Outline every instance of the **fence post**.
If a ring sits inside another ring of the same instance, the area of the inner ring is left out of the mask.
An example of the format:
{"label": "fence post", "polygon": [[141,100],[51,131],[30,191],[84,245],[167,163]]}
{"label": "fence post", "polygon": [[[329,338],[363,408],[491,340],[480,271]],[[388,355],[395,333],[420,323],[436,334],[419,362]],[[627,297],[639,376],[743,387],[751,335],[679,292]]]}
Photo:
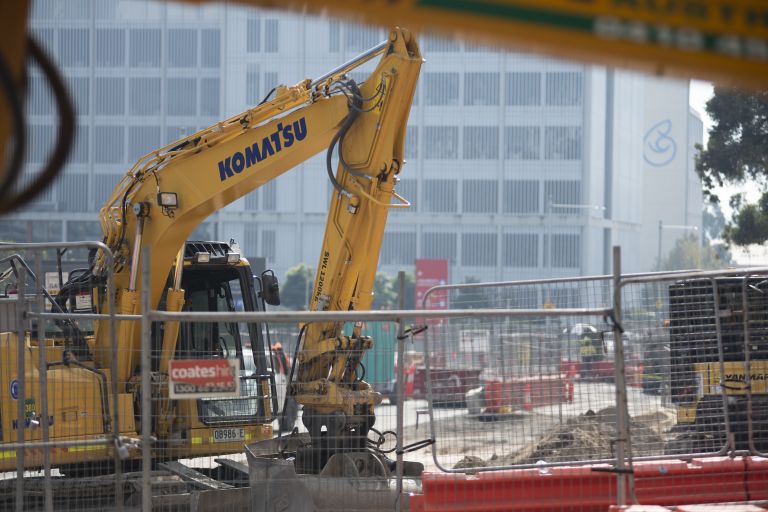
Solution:
{"label": "fence post", "polygon": [[142,461],[142,510],[146,512],[152,510],[151,474],[152,468],[152,442],[151,438],[152,412],[151,394],[152,390],[151,379],[151,343],[150,290],[151,285],[150,276],[150,247],[144,247],[141,254],[142,272],[141,309],[141,374],[141,439]]}
{"label": "fence post", "polygon": [[[398,498],[396,511],[400,512],[403,508],[403,496],[402,492],[403,482],[403,454],[402,450],[403,446],[405,381],[404,376],[405,372],[404,365],[404,349],[405,345],[404,332],[404,323],[402,319],[398,319],[397,342],[397,364],[396,387],[396,398],[397,402],[396,409],[396,435],[397,439],[396,462],[397,494]],[[398,271],[398,309],[403,310],[405,307],[405,275],[404,271]]]}
{"label": "fence post", "polygon": [[617,505],[622,506],[627,505],[628,500],[635,501],[634,484],[634,477],[632,473],[631,448],[625,367],[625,361],[622,337],[621,316],[621,292],[621,251],[619,246],[613,246],[613,288],[614,292],[613,303],[614,362],[616,406],[617,437],[616,444],[617,496]]}
{"label": "fence post", "polygon": [[[40,413],[42,424],[42,443],[48,443],[50,439],[49,434],[49,425],[47,371],[47,362],[45,334],[47,321],[43,318],[38,317],[37,326],[39,359],[38,363],[40,382],[41,409]],[[53,504],[51,474],[51,460],[50,447],[45,446],[42,451],[43,457],[44,479],[44,503],[46,512],[53,512]],[[35,288],[35,294],[38,312],[45,312],[45,301],[41,289],[45,282],[42,270],[41,254],[38,250],[35,254],[35,273],[38,279]]]}
{"label": "fence post", "polygon": [[[19,265],[17,281],[17,309],[16,314],[18,343],[17,362],[17,442],[22,446],[25,439],[25,421],[26,417],[25,406],[26,393],[25,372],[25,320],[26,270],[25,265]],[[24,483],[25,449],[21,448],[16,451],[16,462],[17,472],[15,506],[16,512],[24,512]]]}

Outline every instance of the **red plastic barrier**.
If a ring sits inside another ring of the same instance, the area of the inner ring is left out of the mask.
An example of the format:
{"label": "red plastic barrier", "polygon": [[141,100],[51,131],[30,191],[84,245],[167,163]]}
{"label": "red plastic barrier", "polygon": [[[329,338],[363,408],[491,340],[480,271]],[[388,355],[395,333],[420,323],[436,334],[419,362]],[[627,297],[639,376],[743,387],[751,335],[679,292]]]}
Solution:
{"label": "red plastic barrier", "polygon": [[758,457],[751,457],[746,459],[746,475],[748,499],[752,501],[768,501],[768,458]]}
{"label": "red plastic barrier", "polygon": [[635,505],[623,506],[613,505],[609,508],[609,512],[670,512],[670,509],[665,507],[654,505]]}
{"label": "red plastic barrier", "polygon": [[526,469],[481,473],[475,476],[427,473],[423,475],[422,482],[425,499],[424,511],[505,511],[510,509],[531,511],[576,510],[583,512],[605,512],[611,503],[615,501],[615,475],[608,473],[591,471],[590,467],[558,467],[543,471],[536,469]]}
{"label": "red plastic barrier", "polygon": [[678,460],[637,462],[634,466],[637,498],[640,503],[647,504],[672,506],[680,504],[691,504],[747,501],[746,480],[745,475],[746,467],[743,458],[715,457],[717,458],[694,459],[690,463]]}
{"label": "red plastic barrier", "polygon": [[[605,512],[616,500],[616,476],[611,473],[591,471],[593,467],[608,467],[608,465],[578,467],[558,467],[545,470],[527,469],[480,473],[476,475],[425,473],[423,477],[424,511],[498,511],[511,509],[533,511],[548,510],[590,512]],[[687,461],[675,460],[637,462],[634,466],[636,493],[639,502],[646,505],[672,506],[724,502],[740,502],[762,499],[768,494],[768,459],[756,458],[751,459],[719,457]],[[749,481],[750,493],[746,492]]]}

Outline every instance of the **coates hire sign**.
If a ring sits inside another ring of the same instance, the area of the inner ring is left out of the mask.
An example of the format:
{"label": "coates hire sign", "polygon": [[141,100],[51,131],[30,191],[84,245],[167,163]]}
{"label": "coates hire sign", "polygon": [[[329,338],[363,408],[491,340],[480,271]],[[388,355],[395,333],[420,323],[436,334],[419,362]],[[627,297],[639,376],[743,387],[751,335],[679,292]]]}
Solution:
{"label": "coates hire sign", "polygon": [[190,360],[170,360],[169,377],[170,398],[175,399],[198,398],[233,397],[239,396],[238,359],[192,359]]}

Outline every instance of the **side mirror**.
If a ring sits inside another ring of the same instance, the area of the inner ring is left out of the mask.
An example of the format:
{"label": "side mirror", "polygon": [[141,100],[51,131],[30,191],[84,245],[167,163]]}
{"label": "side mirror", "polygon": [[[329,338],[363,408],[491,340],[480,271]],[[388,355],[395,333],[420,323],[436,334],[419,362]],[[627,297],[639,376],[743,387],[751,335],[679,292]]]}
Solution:
{"label": "side mirror", "polygon": [[263,272],[262,271],[261,280],[262,285],[261,296],[266,303],[273,306],[280,306],[279,287],[278,280],[273,271],[267,270]]}

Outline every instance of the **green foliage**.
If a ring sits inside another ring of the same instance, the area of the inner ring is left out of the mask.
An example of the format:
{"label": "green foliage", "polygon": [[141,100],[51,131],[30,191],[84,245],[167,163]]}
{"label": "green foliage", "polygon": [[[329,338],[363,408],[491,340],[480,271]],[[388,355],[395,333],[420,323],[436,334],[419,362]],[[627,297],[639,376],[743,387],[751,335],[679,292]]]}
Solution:
{"label": "green foliage", "polygon": [[708,241],[721,239],[723,236],[723,232],[726,225],[725,217],[719,204],[717,203],[709,203],[704,205],[703,216],[703,227],[704,235]]}
{"label": "green foliage", "polygon": [[[373,304],[371,309],[398,309],[399,302],[398,297],[399,286],[397,275],[393,276],[383,273],[377,273],[375,283]],[[414,309],[415,299],[415,277],[413,273],[405,273],[404,293],[405,299],[405,309]]]}
{"label": "green foliage", "polygon": [[730,255],[727,251],[723,252],[719,252],[717,246],[707,245],[701,245],[696,235],[692,234],[686,237],[682,237],[677,240],[674,247],[666,259],[664,259],[661,266],[661,270],[682,270],[695,269],[708,270],[724,268],[730,264]]}
{"label": "green foliage", "polygon": [[725,184],[742,184],[752,180],[764,191],[756,204],[737,199],[731,205],[736,207],[733,218],[724,231],[725,239],[740,246],[768,240],[768,194],[765,190],[768,183],[768,160],[766,151],[768,147],[768,91],[746,92],[731,88],[716,87],[714,95],[706,105],[706,109],[715,123],[709,134],[708,148],[702,150],[697,161],[697,171],[702,180],[706,194],[713,203],[721,199],[714,193],[714,189]]}
{"label": "green foliage", "polygon": [[284,282],[280,286],[280,293],[282,305],[287,308],[297,310],[307,310],[309,305],[308,301],[311,295],[314,281],[314,274],[313,269],[302,263],[287,270]]}

